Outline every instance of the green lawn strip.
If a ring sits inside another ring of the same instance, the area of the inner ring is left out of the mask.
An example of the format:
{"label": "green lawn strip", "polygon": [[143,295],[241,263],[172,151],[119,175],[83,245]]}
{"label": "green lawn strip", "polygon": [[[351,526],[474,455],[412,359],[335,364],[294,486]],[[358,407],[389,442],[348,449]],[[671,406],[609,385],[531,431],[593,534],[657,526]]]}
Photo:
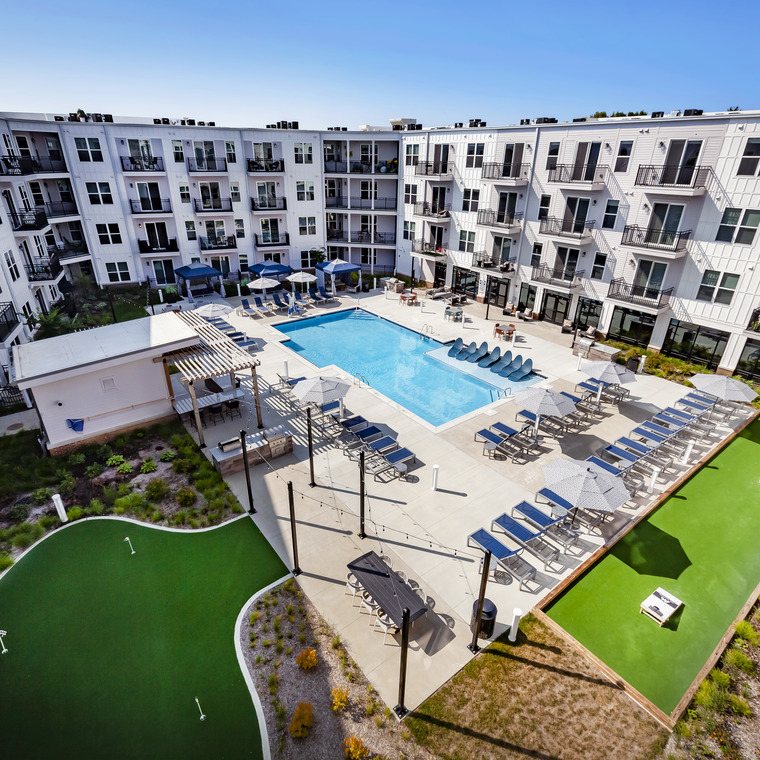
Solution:
{"label": "green lawn strip", "polygon": [[[563,628],[666,713],[673,710],[760,580],[760,555],[757,551],[757,537],[759,530],[760,424],[755,422],[689,480],[652,515],[633,529],[545,611]],[[662,627],[639,612],[640,603],[659,585],[683,601],[684,607],[668,625]]]}
{"label": "green lawn strip", "polygon": [[[255,711],[235,655],[234,624],[242,605],[258,590],[284,575],[287,570],[251,520],[242,519],[208,532],[178,534],[111,520],[88,521],[54,533],[10,570],[0,583],[0,614],[9,651],[1,660],[3,687],[0,691],[0,713],[3,717],[3,754],[9,757],[40,758],[259,758],[263,754]],[[197,695],[208,718],[202,723],[194,699]],[[129,535],[137,553],[132,556],[123,537]]]}

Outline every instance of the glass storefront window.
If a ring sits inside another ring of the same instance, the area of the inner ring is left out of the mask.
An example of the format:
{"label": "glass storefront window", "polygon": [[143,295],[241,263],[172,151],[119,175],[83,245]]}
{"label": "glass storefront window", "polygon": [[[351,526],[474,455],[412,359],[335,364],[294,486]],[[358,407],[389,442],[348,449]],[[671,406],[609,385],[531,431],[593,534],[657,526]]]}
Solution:
{"label": "glass storefront window", "polygon": [[517,310],[520,311],[532,311],[534,310],[536,295],[536,288],[524,282],[521,286],[519,294]]}
{"label": "glass storefront window", "polygon": [[622,307],[616,307],[613,312],[610,328],[608,332],[608,338],[644,348],[649,344],[654,328],[656,318],[652,315]]}
{"label": "glass storefront window", "polygon": [[602,302],[584,297],[580,297],[578,302],[574,322],[574,327],[586,330],[589,327],[597,328],[600,321],[602,309]]}
{"label": "glass storefront window", "polygon": [[748,339],[745,344],[744,348],[738,362],[736,370],[736,374],[749,379],[760,380],[760,340]]}
{"label": "glass storefront window", "polygon": [[478,275],[470,270],[454,267],[453,274],[453,279],[452,290],[458,293],[462,293],[470,296],[474,298],[477,296],[478,288]]}
{"label": "glass storefront window", "polygon": [[709,368],[716,368],[725,349],[729,333],[686,322],[682,322],[676,319],[671,319],[669,327],[662,350],[663,354],[703,365]]}

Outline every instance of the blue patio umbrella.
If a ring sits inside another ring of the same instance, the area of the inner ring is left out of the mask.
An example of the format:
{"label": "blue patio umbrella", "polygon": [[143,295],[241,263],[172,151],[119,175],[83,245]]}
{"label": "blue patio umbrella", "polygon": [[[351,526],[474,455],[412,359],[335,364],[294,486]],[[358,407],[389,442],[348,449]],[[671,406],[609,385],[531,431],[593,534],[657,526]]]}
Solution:
{"label": "blue patio umbrella", "polygon": [[290,266],[278,263],[271,260],[265,260],[264,262],[252,265],[248,267],[248,271],[258,275],[261,277],[270,277],[290,274],[294,271]]}
{"label": "blue patio umbrella", "polygon": [[186,280],[210,277],[222,277],[222,272],[212,267],[200,262],[193,263],[176,269],[175,274]]}
{"label": "blue patio umbrella", "polygon": [[352,264],[339,258],[338,259],[334,259],[323,265],[317,265],[324,272],[331,275],[335,275],[353,272],[361,270],[361,266],[356,264]]}

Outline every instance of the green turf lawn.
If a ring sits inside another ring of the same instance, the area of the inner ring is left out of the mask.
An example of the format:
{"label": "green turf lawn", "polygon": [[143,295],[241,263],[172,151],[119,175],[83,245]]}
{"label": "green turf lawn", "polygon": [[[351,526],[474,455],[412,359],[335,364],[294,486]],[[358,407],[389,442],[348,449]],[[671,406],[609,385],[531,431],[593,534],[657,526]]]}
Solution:
{"label": "green turf lawn", "polygon": [[[697,473],[645,521],[632,530],[546,610],[550,617],[660,708],[671,713],[760,580],[760,553],[757,549],[760,526],[760,422],[755,422]],[[684,602],[683,611],[664,627],[639,612],[640,603],[659,585]]]}
{"label": "green turf lawn", "polygon": [[[18,562],[0,582],[0,628],[7,630],[8,653],[0,656],[0,744],[2,757],[31,759],[72,758],[95,760],[101,758],[262,758],[261,740],[255,711],[234,652],[234,625],[241,608],[254,593],[285,574],[285,567],[252,522],[246,517],[208,532],[171,533],[114,520],[92,520],[58,531]],[[208,719],[200,722],[196,695]],[[123,537],[130,536],[136,553],[133,557]]]}

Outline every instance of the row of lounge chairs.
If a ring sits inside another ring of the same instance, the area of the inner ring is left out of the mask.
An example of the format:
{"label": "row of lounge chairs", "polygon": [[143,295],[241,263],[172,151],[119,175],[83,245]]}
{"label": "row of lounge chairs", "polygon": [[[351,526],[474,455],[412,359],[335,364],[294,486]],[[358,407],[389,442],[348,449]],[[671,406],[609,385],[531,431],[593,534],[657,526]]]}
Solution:
{"label": "row of lounge chairs", "polygon": [[[589,379],[577,384],[575,388],[575,392],[582,392],[590,395],[597,396],[613,404],[617,404],[628,399],[630,395],[630,391],[616,383],[607,383],[594,378]],[[601,386],[601,395],[600,391]]]}
{"label": "row of lounge chairs", "polygon": [[323,287],[319,285],[319,292],[311,285],[306,299],[298,290],[293,290],[294,305],[292,306],[280,297],[280,294],[276,292],[271,294],[271,301],[266,301],[259,296],[253,296],[254,305],[252,306],[247,298],[241,299],[240,311],[245,316],[253,317],[260,316],[268,316],[278,312],[299,313],[308,306],[324,304],[337,300],[326,293]]}
{"label": "row of lounge chairs", "polygon": [[447,355],[460,361],[475,363],[482,368],[486,368],[498,375],[516,382],[522,380],[533,372],[533,359],[524,360],[520,354],[513,357],[512,352],[508,350],[502,354],[501,348],[497,346],[489,352],[488,343],[484,341],[479,347],[475,341],[466,346],[461,338],[457,338],[448,351]]}
{"label": "row of lounge chairs", "polygon": [[518,460],[527,461],[527,455],[535,451],[538,447],[538,440],[535,436],[532,425],[524,425],[519,431],[500,422],[496,422],[488,428],[483,429],[475,433],[473,440],[484,443],[483,454],[492,457],[503,456],[516,463]]}
{"label": "row of lounge chairs", "polygon": [[238,331],[226,320],[216,317],[206,318],[208,322],[221,331],[225,333],[227,337],[234,341],[239,347],[251,350],[258,350],[258,344],[255,340],[248,337],[245,333]]}

